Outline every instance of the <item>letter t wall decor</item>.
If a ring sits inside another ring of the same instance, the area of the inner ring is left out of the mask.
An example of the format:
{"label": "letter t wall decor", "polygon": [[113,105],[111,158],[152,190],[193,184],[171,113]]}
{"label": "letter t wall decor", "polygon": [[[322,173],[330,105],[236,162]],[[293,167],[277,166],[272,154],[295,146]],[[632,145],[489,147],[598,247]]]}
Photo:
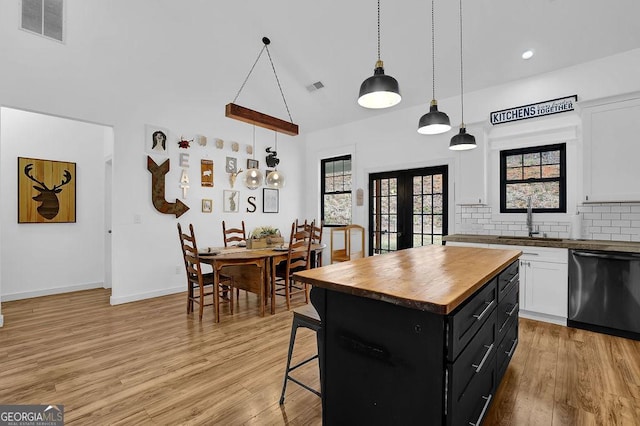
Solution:
{"label": "letter t wall decor", "polygon": [[18,157],[18,223],[76,223],[76,163]]}

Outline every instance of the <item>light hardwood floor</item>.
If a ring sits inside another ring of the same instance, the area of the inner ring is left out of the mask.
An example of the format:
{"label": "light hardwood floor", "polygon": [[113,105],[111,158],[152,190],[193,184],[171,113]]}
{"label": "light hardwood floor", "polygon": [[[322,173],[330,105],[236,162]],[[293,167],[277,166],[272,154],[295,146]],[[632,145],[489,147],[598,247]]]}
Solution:
{"label": "light hardwood floor", "polygon": [[[178,424],[263,425],[321,425],[321,407],[319,398],[293,383],[289,384],[284,407],[278,405],[288,344],[292,314],[286,310],[280,298],[276,315],[259,316],[256,297],[241,293],[237,312],[232,317],[225,306],[222,311],[222,322],[214,325],[212,312],[207,309],[202,323],[186,312],[186,296],[181,294],[110,307],[108,290],[91,290],[80,292],[2,303],[5,327],[0,328],[0,404],[64,404],[66,424],[174,425]],[[520,343],[484,425],[640,425],[640,342],[632,341],[554,325],[521,319]],[[302,329],[297,344],[297,358],[307,356],[316,350],[314,333]],[[306,381],[318,387],[317,363],[311,363],[298,374]]]}

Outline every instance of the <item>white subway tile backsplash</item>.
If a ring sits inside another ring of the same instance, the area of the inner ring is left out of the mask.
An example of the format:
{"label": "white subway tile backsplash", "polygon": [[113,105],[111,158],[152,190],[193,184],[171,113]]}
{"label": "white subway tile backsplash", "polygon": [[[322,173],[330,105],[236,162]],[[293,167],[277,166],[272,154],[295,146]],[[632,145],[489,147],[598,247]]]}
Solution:
{"label": "white subway tile backsplash", "polygon": [[605,220],[620,220],[621,218],[621,213],[607,213],[602,215],[602,219]]}
{"label": "white subway tile backsplash", "polygon": [[611,212],[627,213],[631,211],[631,206],[629,205],[618,205],[616,206],[612,206],[611,208]]}
{"label": "white subway tile backsplash", "polygon": [[[626,204],[622,203],[603,203],[599,204],[577,205],[576,210],[582,214],[580,238],[628,241],[640,241],[640,203]],[[456,229],[463,233],[520,236],[527,235],[528,229],[523,215],[515,215],[509,220],[503,220],[501,215],[493,215],[491,206],[473,206],[457,205],[455,215]],[[572,225],[570,221],[544,221],[544,214],[534,214],[534,225],[541,234],[551,238],[569,238]]]}

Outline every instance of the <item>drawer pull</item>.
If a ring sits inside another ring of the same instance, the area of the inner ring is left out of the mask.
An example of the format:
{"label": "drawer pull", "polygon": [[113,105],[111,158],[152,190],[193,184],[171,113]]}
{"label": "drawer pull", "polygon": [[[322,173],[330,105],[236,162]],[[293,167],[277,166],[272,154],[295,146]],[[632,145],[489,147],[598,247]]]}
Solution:
{"label": "drawer pull", "polygon": [[484,417],[492,399],[492,394],[488,394],[490,395],[488,397],[482,396],[482,398],[486,400],[486,401],[482,410],[479,417],[475,423],[471,422],[469,422],[469,426],[479,426],[481,423]]}
{"label": "drawer pull", "polygon": [[524,252],[521,254],[526,255],[539,256],[540,254],[538,253],[528,252]]}
{"label": "drawer pull", "polygon": [[516,303],[511,311],[507,312],[505,313],[510,317],[518,310],[519,304],[520,303]]}
{"label": "drawer pull", "polygon": [[519,273],[516,273],[509,281],[508,285],[510,285],[519,278]]}
{"label": "drawer pull", "polygon": [[511,349],[507,352],[504,353],[510,358],[512,357],[513,353],[514,352],[518,342],[518,338],[516,338],[513,342]]}
{"label": "drawer pull", "polygon": [[493,300],[489,303],[485,302],[487,305],[483,311],[478,315],[473,315],[474,318],[479,321],[489,312],[495,303],[495,300]]}
{"label": "drawer pull", "polygon": [[487,350],[480,363],[481,364],[475,365],[477,364],[472,364],[472,367],[476,369],[476,373],[480,372],[484,364],[488,358],[494,347],[493,343],[489,346],[484,345],[484,347],[488,349]]}

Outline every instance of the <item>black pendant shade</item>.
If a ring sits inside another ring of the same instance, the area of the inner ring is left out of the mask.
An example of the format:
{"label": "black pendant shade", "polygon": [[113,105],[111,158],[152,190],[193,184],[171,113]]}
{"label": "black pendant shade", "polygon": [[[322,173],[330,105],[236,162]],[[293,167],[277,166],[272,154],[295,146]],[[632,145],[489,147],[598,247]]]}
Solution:
{"label": "black pendant shade", "polygon": [[431,101],[430,111],[421,117],[419,121],[418,133],[431,135],[443,133],[449,131],[451,128],[449,117],[445,113],[438,111],[437,102],[435,99]]}
{"label": "black pendant shade", "polygon": [[399,103],[401,99],[398,81],[391,76],[384,74],[383,61],[379,60],[376,64],[374,71],[374,75],[363,81],[360,88],[358,103],[362,106],[367,108],[376,109],[391,107]]}
{"label": "black pendant shade", "polygon": [[476,148],[476,142],[474,136],[466,132],[466,127],[461,126],[458,134],[452,137],[450,141],[449,150],[468,150]]}

